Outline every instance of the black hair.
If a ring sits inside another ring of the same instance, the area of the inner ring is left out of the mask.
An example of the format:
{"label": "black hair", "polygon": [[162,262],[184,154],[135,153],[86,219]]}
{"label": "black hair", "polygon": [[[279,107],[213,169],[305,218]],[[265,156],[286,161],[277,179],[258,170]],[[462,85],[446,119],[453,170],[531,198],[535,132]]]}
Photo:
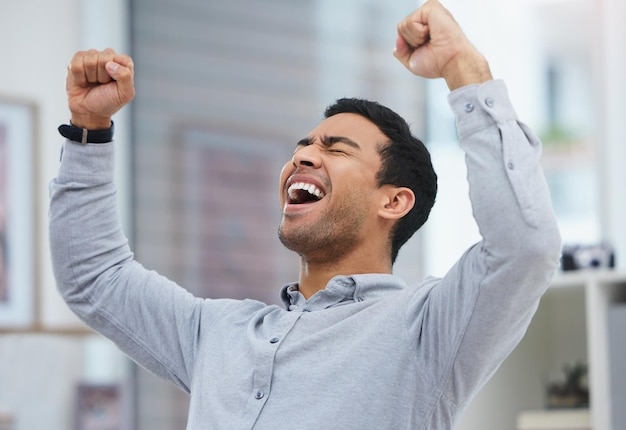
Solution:
{"label": "black hair", "polygon": [[391,234],[391,261],[395,262],[399,250],[406,242],[427,220],[435,201],[437,189],[437,177],[431,162],[430,154],[422,141],[413,135],[408,124],[402,117],[392,110],[376,102],[355,98],[341,98],[325,109],[324,119],[342,113],[351,113],[360,115],[375,124],[389,140],[386,144],[379,146],[378,151],[381,157],[381,167],[376,176],[379,186],[390,185],[410,188],[416,196],[415,204],[411,210],[394,225]]}

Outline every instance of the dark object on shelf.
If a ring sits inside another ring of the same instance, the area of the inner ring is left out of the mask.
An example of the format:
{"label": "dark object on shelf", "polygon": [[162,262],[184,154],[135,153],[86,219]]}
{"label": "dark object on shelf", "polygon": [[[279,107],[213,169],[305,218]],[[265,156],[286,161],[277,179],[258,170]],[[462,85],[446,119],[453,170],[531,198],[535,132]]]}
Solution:
{"label": "dark object on shelf", "polygon": [[615,268],[615,256],[613,248],[609,245],[605,243],[591,245],[564,245],[561,260],[561,266],[564,271],[599,268]]}
{"label": "dark object on shelf", "polygon": [[547,388],[547,408],[584,408],[589,407],[589,390],[587,381],[588,369],[586,365],[581,363],[573,365],[564,365],[563,370],[564,380],[549,384]]}

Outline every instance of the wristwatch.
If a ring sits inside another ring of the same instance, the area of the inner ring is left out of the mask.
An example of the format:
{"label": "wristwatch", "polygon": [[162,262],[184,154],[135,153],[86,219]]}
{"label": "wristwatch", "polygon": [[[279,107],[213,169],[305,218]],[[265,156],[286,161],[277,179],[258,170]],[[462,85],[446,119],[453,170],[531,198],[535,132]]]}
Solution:
{"label": "wristwatch", "polygon": [[89,143],[107,143],[113,141],[114,128],[114,124],[111,120],[111,127],[107,129],[95,130],[90,130],[74,126],[73,124],[64,124],[58,127],[59,133],[64,137],[72,141],[84,144]]}

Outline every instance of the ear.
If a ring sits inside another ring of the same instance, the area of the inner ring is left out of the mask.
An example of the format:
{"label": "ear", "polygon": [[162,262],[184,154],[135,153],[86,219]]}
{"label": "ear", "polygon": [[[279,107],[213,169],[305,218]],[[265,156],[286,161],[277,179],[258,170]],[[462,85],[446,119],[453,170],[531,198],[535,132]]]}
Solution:
{"label": "ear", "polygon": [[382,196],[381,204],[378,211],[378,215],[384,219],[393,220],[399,219],[406,215],[413,207],[415,203],[415,196],[412,190],[406,187],[398,187],[390,185],[381,186]]}

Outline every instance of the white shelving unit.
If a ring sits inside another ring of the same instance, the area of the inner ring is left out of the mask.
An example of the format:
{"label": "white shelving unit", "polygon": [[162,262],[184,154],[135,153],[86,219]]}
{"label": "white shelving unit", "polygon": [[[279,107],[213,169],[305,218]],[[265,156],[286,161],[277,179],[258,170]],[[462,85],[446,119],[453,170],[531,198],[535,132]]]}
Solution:
{"label": "white shelving unit", "polygon": [[557,276],[547,295],[548,299],[558,301],[568,293],[578,291],[583,294],[584,302],[584,315],[579,316],[585,320],[586,334],[585,332],[587,361],[589,367],[590,409],[592,430],[616,430],[611,422],[612,407],[620,407],[616,399],[611,399],[611,364],[609,360],[608,313],[611,304],[626,303],[626,273],[609,270],[586,270],[561,273]]}
{"label": "white shelving unit", "polygon": [[611,422],[611,407],[617,407],[617,401],[611,399],[610,392],[611,376],[608,349],[608,309],[611,304],[626,302],[626,273],[606,272],[596,273],[590,272],[580,274],[569,279],[564,279],[560,282],[580,282],[584,283],[585,293],[587,323],[588,351],[592,421],[593,428],[598,430],[605,429],[613,429]]}
{"label": "white shelving unit", "polygon": [[588,364],[591,403],[589,414],[592,430],[625,430],[613,428],[611,423],[612,399],[610,394],[611,373],[609,364],[608,313],[611,304],[626,303],[626,272],[603,270],[590,270],[559,273],[542,299],[536,314],[524,338],[467,408],[458,426],[458,430],[492,430],[515,429],[517,420],[524,413],[546,410],[546,388],[549,381],[562,376],[561,370],[565,364],[572,365],[582,361]]}

